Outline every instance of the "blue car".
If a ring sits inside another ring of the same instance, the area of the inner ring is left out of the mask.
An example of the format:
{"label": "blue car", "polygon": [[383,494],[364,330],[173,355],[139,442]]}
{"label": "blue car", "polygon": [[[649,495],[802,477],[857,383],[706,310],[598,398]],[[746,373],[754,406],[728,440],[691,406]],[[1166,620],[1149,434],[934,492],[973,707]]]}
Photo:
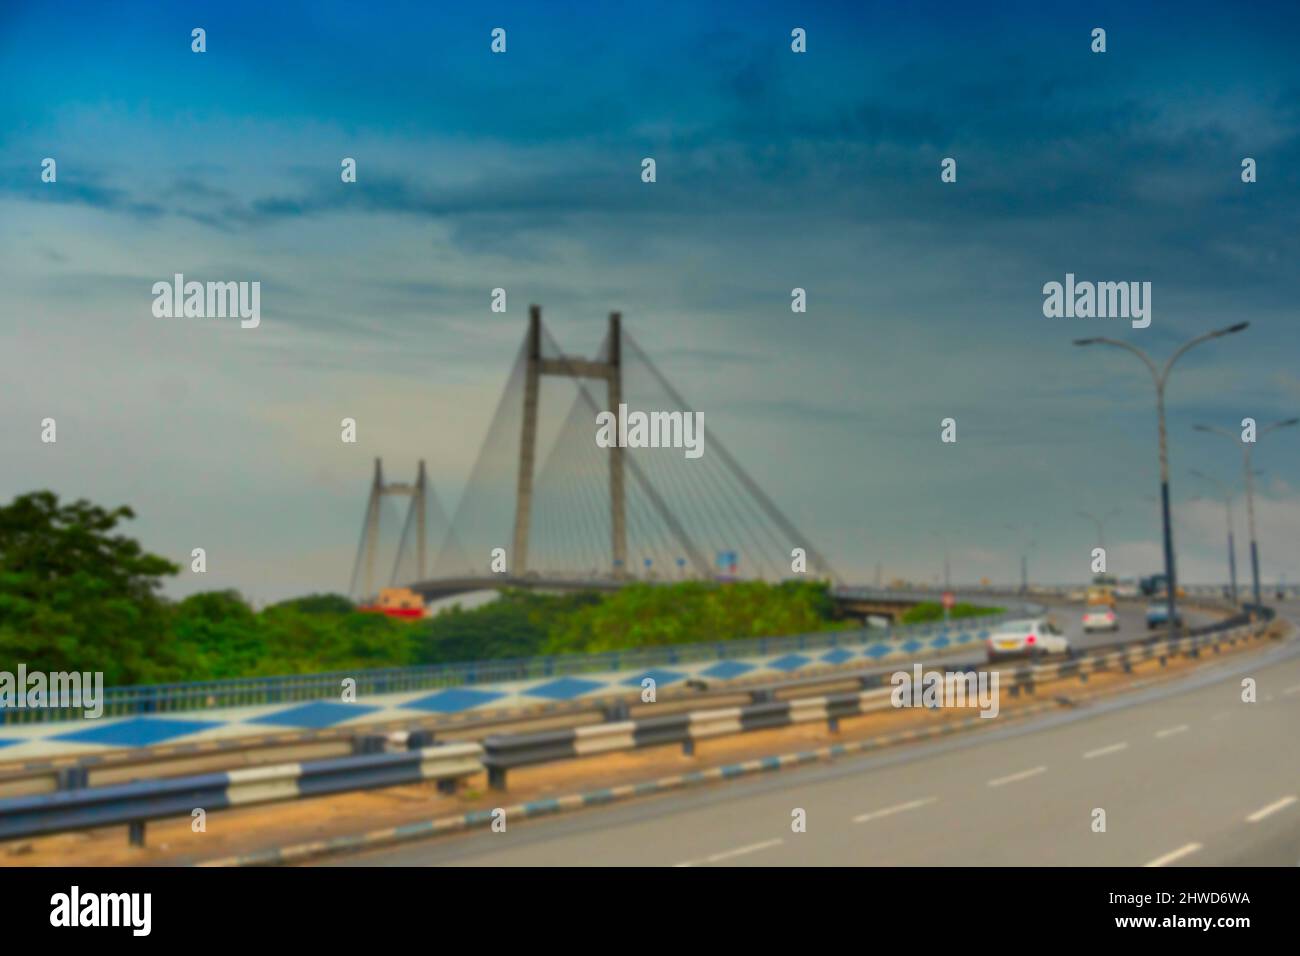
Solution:
{"label": "blue car", "polygon": [[[1170,622],[1169,617],[1169,607],[1167,602],[1160,601],[1149,604],[1146,611],[1146,622],[1149,630],[1168,626]],[[1181,613],[1178,613],[1176,623],[1180,628],[1184,623]]]}

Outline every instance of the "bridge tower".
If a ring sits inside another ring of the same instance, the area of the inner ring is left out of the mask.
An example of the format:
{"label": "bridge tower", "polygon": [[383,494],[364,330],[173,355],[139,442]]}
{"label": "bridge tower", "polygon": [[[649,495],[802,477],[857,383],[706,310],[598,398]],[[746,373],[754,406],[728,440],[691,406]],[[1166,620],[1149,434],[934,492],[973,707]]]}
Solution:
{"label": "bridge tower", "polygon": [[[603,380],[606,384],[608,408],[616,413],[622,400],[621,315],[617,312],[610,312],[606,359],[601,361],[563,356],[544,359],[541,348],[541,307],[533,304],[530,308],[526,347],[523,411],[511,563],[514,574],[521,576],[527,572],[529,533],[531,523],[540,383],[542,376]],[[617,446],[610,449],[609,476],[611,519],[611,544],[615,577],[625,576],[627,563],[624,448]]]}
{"label": "bridge tower", "polygon": [[[427,565],[426,542],[428,483],[424,459],[419,460],[415,483],[384,483],[382,459],[376,458],[373,478],[367,505],[361,552],[358,557],[363,569],[362,597],[373,598],[377,593],[375,585],[375,566],[380,534],[379,524],[382,498],[386,495],[410,498],[407,524],[414,520],[417,536],[416,545],[417,581],[425,578]],[[356,589],[356,573],[358,569],[354,569],[352,590]]]}

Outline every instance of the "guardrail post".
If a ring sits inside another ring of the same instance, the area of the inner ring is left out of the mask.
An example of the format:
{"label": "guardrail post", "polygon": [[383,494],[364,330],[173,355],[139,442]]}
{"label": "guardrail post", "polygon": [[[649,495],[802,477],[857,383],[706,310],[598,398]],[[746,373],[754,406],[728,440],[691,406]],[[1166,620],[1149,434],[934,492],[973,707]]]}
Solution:
{"label": "guardrail post", "polygon": [[457,782],[456,778],[449,778],[447,779],[441,779],[436,782],[438,792],[443,794],[454,795],[457,790]]}
{"label": "guardrail post", "polygon": [[629,710],[626,701],[620,701],[610,702],[602,708],[603,715],[605,722],[614,722],[629,720]]}
{"label": "guardrail post", "polygon": [[129,845],[137,847],[143,847],[145,843],[146,822],[143,820],[136,820],[130,822],[128,826],[128,839]]}
{"label": "guardrail post", "polygon": [[82,789],[88,787],[88,768],[80,765],[58,768],[56,772],[56,786],[58,790],[67,790]]}
{"label": "guardrail post", "polygon": [[695,756],[695,740],[689,736],[682,741],[682,753],[686,756]]}
{"label": "guardrail post", "polygon": [[488,780],[489,788],[493,790],[505,790],[507,773],[504,767],[488,765]]}

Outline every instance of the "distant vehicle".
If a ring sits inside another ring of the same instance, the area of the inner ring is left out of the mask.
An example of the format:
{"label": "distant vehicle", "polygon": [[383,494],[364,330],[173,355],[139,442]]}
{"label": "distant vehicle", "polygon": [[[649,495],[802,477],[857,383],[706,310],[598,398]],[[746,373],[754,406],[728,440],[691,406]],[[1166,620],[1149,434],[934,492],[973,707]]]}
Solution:
{"label": "distant vehicle", "polygon": [[1000,658],[1041,653],[1067,653],[1070,648],[1069,641],[1050,617],[1039,617],[1005,622],[997,626],[986,642],[988,660],[992,662]]}
{"label": "distant vehicle", "polygon": [[1139,597],[1141,593],[1137,579],[1126,578],[1119,581],[1115,588],[1115,594],[1117,598],[1127,599],[1131,599]]}
{"label": "distant vehicle", "polygon": [[[1169,604],[1164,600],[1150,603],[1146,611],[1146,623],[1149,630],[1159,627],[1164,627],[1170,625],[1169,614]],[[1181,613],[1177,613],[1176,622],[1179,627],[1183,627],[1184,621]]]}
{"label": "distant vehicle", "polygon": [[[1140,579],[1139,585],[1142,594],[1149,597],[1161,597],[1167,593],[1167,576],[1163,574],[1159,574]],[[1181,585],[1176,589],[1177,597],[1186,597],[1186,592]]]}
{"label": "distant vehicle", "polygon": [[1103,606],[1113,608],[1115,604],[1115,592],[1113,587],[1107,584],[1095,584],[1087,588],[1086,597],[1086,603],[1090,606]]}
{"label": "distant vehicle", "polygon": [[1167,585],[1167,577],[1163,574],[1155,574],[1140,579],[1139,586],[1142,594],[1146,596],[1151,596],[1165,592]]}
{"label": "distant vehicle", "polygon": [[421,595],[407,588],[382,588],[377,603],[359,606],[358,610],[363,612],[380,613],[392,617],[411,620],[427,617],[427,611]]}
{"label": "distant vehicle", "polygon": [[1086,590],[1079,588],[1068,592],[1067,599],[1071,601],[1083,602],[1086,598]]}
{"label": "distant vehicle", "polygon": [[1084,631],[1089,632],[1102,630],[1119,631],[1119,620],[1114,608],[1106,605],[1090,605],[1085,609],[1082,622]]}

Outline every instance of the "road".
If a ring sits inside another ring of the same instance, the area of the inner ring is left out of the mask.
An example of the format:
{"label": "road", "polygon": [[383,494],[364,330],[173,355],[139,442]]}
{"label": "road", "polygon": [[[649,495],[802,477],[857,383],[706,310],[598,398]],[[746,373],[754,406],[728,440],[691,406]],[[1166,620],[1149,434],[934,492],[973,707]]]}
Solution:
{"label": "road", "polygon": [[[1151,635],[1146,626],[1145,617],[1146,603],[1121,603],[1117,610],[1121,628],[1115,632],[1095,632],[1084,634],[1082,627],[1083,604],[1079,602],[1053,602],[1046,605],[1050,614],[1066,634],[1072,645],[1083,648],[1120,640],[1140,639]],[[1215,617],[1197,610],[1180,607],[1180,612],[1185,619],[1188,627],[1194,627],[1209,623]]]}
{"label": "road", "polygon": [[[562,816],[509,824],[506,833],[484,831],[325,861],[335,865],[1175,865],[1297,865],[1300,861],[1300,654],[1300,643],[1291,642],[1208,665],[1189,678],[1046,718],[885,754],[821,765]],[[1258,702],[1241,701],[1241,676],[1257,680]],[[807,832],[794,833],[789,822],[796,807],[806,811]],[[1091,829],[1097,808],[1106,811],[1106,832]]]}

